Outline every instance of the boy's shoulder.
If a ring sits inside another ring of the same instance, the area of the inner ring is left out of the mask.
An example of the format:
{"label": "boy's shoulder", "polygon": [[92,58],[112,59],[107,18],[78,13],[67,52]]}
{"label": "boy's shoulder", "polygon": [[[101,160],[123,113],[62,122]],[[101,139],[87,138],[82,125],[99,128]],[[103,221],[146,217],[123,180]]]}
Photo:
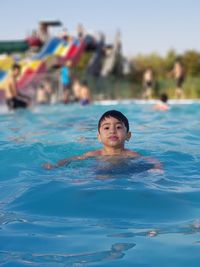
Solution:
{"label": "boy's shoulder", "polygon": [[102,155],[102,151],[100,150],[93,150],[95,151],[90,151],[85,153],[84,156],[87,157],[94,157]]}
{"label": "boy's shoulder", "polygon": [[134,151],[126,149],[125,152],[125,156],[130,157],[139,157],[142,156],[138,153]]}
{"label": "boy's shoulder", "polygon": [[[94,157],[103,156],[105,155],[102,150],[97,150],[93,151],[90,151],[86,153],[81,157],[84,159],[90,157]],[[142,156],[138,153],[127,149],[123,151],[125,152],[123,153],[122,154],[121,156],[130,157],[138,157]]]}

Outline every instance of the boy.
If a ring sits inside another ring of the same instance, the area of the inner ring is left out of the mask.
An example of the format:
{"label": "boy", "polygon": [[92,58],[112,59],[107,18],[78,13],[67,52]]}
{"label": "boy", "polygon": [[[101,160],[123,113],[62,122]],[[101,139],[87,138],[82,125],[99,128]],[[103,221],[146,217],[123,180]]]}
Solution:
{"label": "boy", "polygon": [[18,90],[17,85],[17,78],[19,77],[21,70],[21,66],[15,63],[16,64],[13,64],[11,71],[11,73],[8,78],[6,82],[5,91],[6,102],[9,109],[25,108],[28,107],[30,98],[26,96],[21,94]]}
{"label": "boy", "polygon": [[[90,157],[106,157],[104,156],[114,157],[137,158],[141,156],[139,153],[129,150],[125,148],[125,141],[129,141],[131,137],[131,133],[129,130],[129,124],[128,120],[120,111],[114,110],[109,110],[102,115],[98,123],[98,140],[103,144],[103,148],[99,150],[91,151],[79,156],[68,158],[61,160],[55,165],[48,163],[47,162],[44,166],[45,169],[50,169],[59,167],[69,163],[74,160],[82,160],[86,159]],[[153,159],[147,158],[146,160],[154,165],[154,170],[161,170],[161,164],[157,161]]]}

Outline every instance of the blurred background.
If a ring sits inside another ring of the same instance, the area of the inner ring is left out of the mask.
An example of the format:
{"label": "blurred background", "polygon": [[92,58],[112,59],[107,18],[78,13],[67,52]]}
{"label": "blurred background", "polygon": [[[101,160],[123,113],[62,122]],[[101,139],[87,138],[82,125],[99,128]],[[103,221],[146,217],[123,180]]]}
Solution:
{"label": "blurred background", "polygon": [[[136,98],[137,99],[159,99],[161,94],[167,94],[168,98],[183,99],[198,99],[200,95],[200,38],[198,34],[200,2],[196,0],[171,0],[163,2],[148,0],[134,1],[128,0],[116,2],[112,0],[99,2],[90,0],[67,1],[61,0],[49,2],[45,0],[39,4],[33,1],[29,2],[23,0],[14,2],[9,0],[1,4],[0,61],[0,100],[3,105],[10,97],[8,81],[11,74],[13,65],[17,63],[20,67],[20,74],[15,77],[17,91],[30,97],[32,104],[64,102],[68,103],[76,101],[84,102],[86,97],[88,102],[95,100]],[[66,74],[66,67],[68,78],[62,76]],[[66,86],[66,79],[70,80]]]}

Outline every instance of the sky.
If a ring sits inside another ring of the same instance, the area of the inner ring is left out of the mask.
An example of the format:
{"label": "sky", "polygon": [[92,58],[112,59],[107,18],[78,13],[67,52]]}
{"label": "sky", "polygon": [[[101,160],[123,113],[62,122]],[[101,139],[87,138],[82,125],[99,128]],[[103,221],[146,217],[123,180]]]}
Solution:
{"label": "sky", "polygon": [[53,35],[59,33],[65,26],[71,34],[75,34],[75,30],[78,23],[82,23],[88,32],[95,34],[102,30],[105,34],[107,43],[111,43],[117,30],[121,31],[122,48],[123,54],[127,56],[135,56],[139,54],[144,54],[157,53],[163,56],[171,49],[173,49],[180,54],[192,49],[200,51],[200,35],[199,31],[200,27],[200,0],[42,0],[38,1],[30,0],[8,0],[1,1],[0,16],[0,40],[12,40],[23,39],[34,29],[36,29],[40,20],[59,20],[63,23],[63,27],[57,28],[51,31]]}

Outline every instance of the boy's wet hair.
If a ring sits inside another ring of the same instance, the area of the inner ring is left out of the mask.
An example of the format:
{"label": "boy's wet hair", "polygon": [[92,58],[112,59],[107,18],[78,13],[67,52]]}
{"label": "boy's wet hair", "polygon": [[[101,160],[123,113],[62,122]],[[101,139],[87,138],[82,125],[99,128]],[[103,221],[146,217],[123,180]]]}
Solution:
{"label": "boy's wet hair", "polygon": [[110,117],[112,117],[122,122],[122,124],[123,122],[127,130],[128,133],[129,131],[129,124],[128,120],[125,115],[123,115],[120,111],[114,110],[110,110],[106,112],[101,116],[100,120],[99,118],[98,127],[98,131],[100,131],[101,124],[104,119]]}

